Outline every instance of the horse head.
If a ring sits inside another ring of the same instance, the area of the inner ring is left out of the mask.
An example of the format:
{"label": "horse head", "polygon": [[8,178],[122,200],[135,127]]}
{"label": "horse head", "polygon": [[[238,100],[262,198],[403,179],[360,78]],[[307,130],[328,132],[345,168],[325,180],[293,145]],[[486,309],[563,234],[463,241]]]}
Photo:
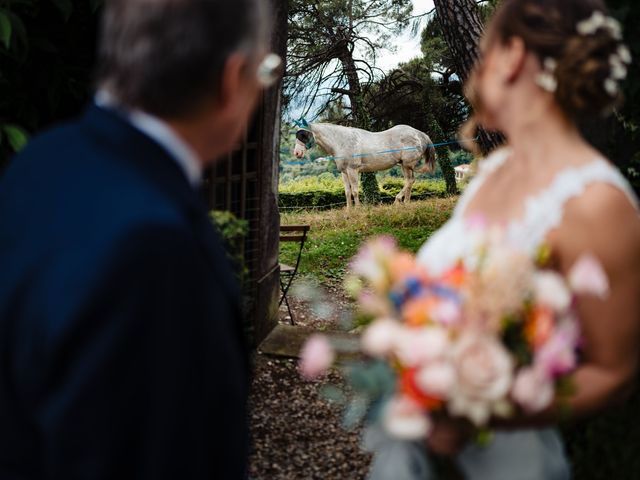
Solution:
{"label": "horse head", "polygon": [[305,156],[307,150],[312,148],[315,144],[315,138],[313,132],[308,129],[299,129],[296,134],[296,142],[294,150],[294,154],[296,158],[301,159]]}

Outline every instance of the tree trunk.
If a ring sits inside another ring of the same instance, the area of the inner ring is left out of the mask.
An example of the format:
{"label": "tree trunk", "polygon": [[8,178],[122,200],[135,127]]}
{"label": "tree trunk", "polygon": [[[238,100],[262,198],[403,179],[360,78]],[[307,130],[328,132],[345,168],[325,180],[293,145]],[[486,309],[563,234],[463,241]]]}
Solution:
{"label": "tree trunk", "polygon": [[[452,195],[457,195],[459,192],[455,175],[455,170],[449,158],[448,154],[449,150],[446,150],[437,155],[437,160],[442,172],[443,177],[445,181],[447,194]],[[438,123],[434,120],[431,124],[429,130],[432,134],[436,135],[436,138],[444,138],[444,133]]]}
{"label": "tree trunk", "polygon": [[[484,29],[478,7],[474,0],[433,0],[439,22],[446,42],[455,60],[459,76],[464,84],[468,80],[476,64],[479,54],[479,44]],[[505,141],[501,134],[487,132],[481,129],[479,133],[479,143],[484,154],[487,154],[499,146]]]}
{"label": "tree trunk", "polygon": [[455,60],[459,76],[463,82],[467,81],[477,61],[479,52],[478,45],[483,32],[483,27],[478,8],[474,0],[434,0],[438,21],[441,27],[446,42]]}
{"label": "tree trunk", "polygon": [[[356,127],[367,130],[371,130],[371,121],[368,113],[364,105],[364,100],[356,66],[351,52],[346,47],[340,58],[341,63],[349,84],[349,97],[351,105],[354,122]],[[380,196],[379,187],[375,172],[367,172],[361,174],[361,181],[363,197],[363,202],[369,204],[376,204],[380,202]]]}

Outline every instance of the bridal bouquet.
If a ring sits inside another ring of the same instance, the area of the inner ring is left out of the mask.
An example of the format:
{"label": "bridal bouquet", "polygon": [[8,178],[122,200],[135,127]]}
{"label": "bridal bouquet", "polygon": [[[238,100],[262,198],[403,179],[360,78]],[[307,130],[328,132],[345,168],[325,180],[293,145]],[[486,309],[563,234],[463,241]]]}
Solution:
{"label": "bridal bouquet", "polygon": [[[368,360],[348,367],[347,378],[353,400],[347,405],[347,417],[359,420],[372,413],[392,437],[416,440],[428,436],[433,416],[445,413],[467,419],[480,428],[486,427],[492,416],[508,417],[518,411],[533,413],[547,408],[555,399],[572,393],[569,376],[576,367],[581,338],[574,302],[576,294],[607,296],[608,280],[599,262],[592,256],[581,257],[566,278],[546,267],[550,255],[543,248],[535,258],[505,243],[498,233],[476,232],[475,250],[443,274],[433,275],[410,254],[399,250],[394,239],[386,237],[373,239],[362,248],[352,263],[346,289],[356,297],[362,326],[361,349]],[[335,355],[326,337],[316,336],[309,340],[302,352],[301,372],[309,378],[317,376],[334,361]]]}

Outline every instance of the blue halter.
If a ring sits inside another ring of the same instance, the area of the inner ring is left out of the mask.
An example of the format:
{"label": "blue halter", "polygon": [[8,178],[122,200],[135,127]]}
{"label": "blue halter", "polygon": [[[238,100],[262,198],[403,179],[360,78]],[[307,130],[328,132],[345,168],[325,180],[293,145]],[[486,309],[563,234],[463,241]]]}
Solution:
{"label": "blue halter", "polygon": [[300,131],[306,131],[310,133],[311,133],[311,137],[309,141],[305,143],[305,148],[309,149],[313,148],[316,145],[315,138],[312,131],[311,131],[309,123],[303,118],[302,117],[299,121],[294,120],[294,124],[299,127],[298,133]]}

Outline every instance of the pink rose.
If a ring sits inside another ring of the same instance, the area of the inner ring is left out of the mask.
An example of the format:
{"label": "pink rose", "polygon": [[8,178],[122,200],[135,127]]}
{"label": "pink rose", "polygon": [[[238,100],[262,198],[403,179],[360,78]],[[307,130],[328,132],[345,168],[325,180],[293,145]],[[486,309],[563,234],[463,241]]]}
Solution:
{"label": "pink rose", "polygon": [[364,330],[361,341],[363,351],[367,354],[374,357],[385,357],[392,352],[396,342],[396,338],[402,327],[394,319],[383,318],[375,321]]}
{"label": "pink rose", "polygon": [[456,384],[451,396],[449,406],[452,414],[466,417],[479,426],[486,424],[492,413],[502,404],[511,387],[513,375],[513,363],[509,354],[501,343],[494,337],[478,333],[467,333],[456,344],[453,351],[453,362],[456,372]]}
{"label": "pink rose", "polygon": [[386,407],[383,418],[383,425],[388,434],[396,438],[404,440],[419,440],[427,437],[431,429],[431,423],[428,417],[417,403],[405,396],[397,396],[389,401]]}
{"label": "pink rose", "polygon": [[315,334],[310,337],[305,344],[301,352],[301,357],[299,367],[301,374],[307,379],[312,380],[317,378],[326,373],[329,368],[335,360],[335,354],[327,337],[323,335]]}
{"label": "pink rose", "polygon": [[416,383],[420,390],[427,394],[443,399],[449,398],[456,381],[456,373],[454,367],[448,362],[436,362],[421,369],[416,376]]}
{"label": "pink rose", "polygon": [[431,313],[432,317],[435,322],[447,327],[456,325],[461,321],[462,315],[462,311],[459,305],[452,301],[445,300],[441,302],[435,307]]}
{"label": "pink rose", "polygon": [[576,351],[580,338],[580,333],[578,323],[573,319],[565,319],[556,329],[549,340],[544,344],[540,348],[536,354],[535,361],[536,368],[540,369],[543,373],[554,378],[567,374],[574,370],[577,366],[577,358]]}
{"label": "pink rose", "polygon": [[436,359],[445,354],[450,345],[449,335],[445,329],[438,327],[426,327],[422,328],[404,328],[397,334],[396,339],[395,352],[402,364],[406,367],[418,367]]}
{"label": "pink rose", "polygon": [[550,406],[554,398],[555,393],[553,381],[543,372],[535,368],[523,368],[517,375],[512,391],[512,398],[528,413],[536,413],[541,411]]}
{"label": "pink rose", "polygon": [[578,259],[569,273],[569,283],[574,292],[578,294],[588,295],[592,295],[604,300],[608,297],[610,288],[607,275],[598,259],[594,256],[590,254],[585,254]]}

